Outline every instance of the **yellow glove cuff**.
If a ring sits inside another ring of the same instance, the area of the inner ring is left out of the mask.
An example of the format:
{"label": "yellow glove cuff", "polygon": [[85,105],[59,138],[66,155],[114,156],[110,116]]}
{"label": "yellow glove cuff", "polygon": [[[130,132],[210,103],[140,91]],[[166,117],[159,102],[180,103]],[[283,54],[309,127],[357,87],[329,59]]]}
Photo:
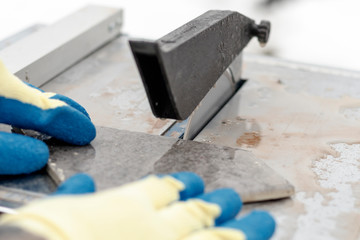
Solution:
{"label": "yellow glove cuff", "polygon": [[[97,239],[119,239],[115,236],[120,236],[124,239],[132,239],[132,234],[138,237],[135,239],[156,239],[160,236],[168,236],[169,232],[166,232],[166,228],[158,215],[158,210],[179,199],[179,193],[184,187],[183,183],[171,177],[160,178],[152,176],[131,184],[115,189],[105,191],[101,193],[91,194],[80,196],[67,196],[48,198],[30,204],[18,210],[18,214],[12,215],[6,215],[1,219],[1,223],[22,228],[33,234],[44,237],[50,240],[72,240],[84,239],[88,240]],[[149,233],[156,233],[153,238]]]}
{"label": "yellow glove cuff", "polygon": [[45,94],[37,89],[30,87],[24,83],[14,75],[10,72],[0,60],[0,96],[11,99],[14,99],[25,103],[34,105],[44,110],[50,109],[66,105],[67,104],[62,101],[54,99],[49,99],[49,97],[53,96],[53,93]]}

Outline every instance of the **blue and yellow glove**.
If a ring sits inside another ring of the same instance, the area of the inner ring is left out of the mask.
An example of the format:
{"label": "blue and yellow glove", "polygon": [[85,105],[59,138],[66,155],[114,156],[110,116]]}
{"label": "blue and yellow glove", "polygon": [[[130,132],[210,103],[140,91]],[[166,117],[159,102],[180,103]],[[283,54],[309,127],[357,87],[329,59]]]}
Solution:
{"label": "blue and yellow glove", "polygon": [[[90,143],[96,136],[96,130],[84,108],[74,101],[64,96],[53,93],[43,92],[43,91],[23,82],[7,70],[3,63],[0,61],[0,123],[8,124],[23,129],[31,129],[48,135],[68,143],[76,145],[85,145]],[[49,152],[47,146],[41,141],[28,137],[16,134],[0,132],[0,175],[9,175],[29,173],[40,169],[46,164],[49,156]]]}
{"label": "blue and yellow glove", "polygon": [[[267,212],[255,211],[240,219],[234,219],[243,205],[240,198],[232,189],[221,189],[208,193],[204,193],[204,184],[201,178],[193,173],[184,172],[160,177],[156,176],[150,176],[134,183],[128,184],[122,187],[93,194],[87,194],[75,196],[57,196],[34,202],[18,210],[16,215],[5,215],[1,220],[1,225],[20,228],[34,235],[50,240],[93,240],[97,239],[156,240],[267,240],[273,235],[275,227],[275,221]],[[65,185],[59,193],[72,193],[74,190],[67,190]],[[77,184],[71,183],[70,188]]]}

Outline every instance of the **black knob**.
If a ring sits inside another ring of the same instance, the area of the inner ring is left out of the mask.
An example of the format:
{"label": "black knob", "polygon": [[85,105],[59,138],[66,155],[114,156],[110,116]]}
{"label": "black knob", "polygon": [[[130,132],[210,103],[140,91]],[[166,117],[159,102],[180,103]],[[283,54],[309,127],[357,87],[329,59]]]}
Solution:
{"label": "black knob", "polygon": [[271,25],[269,21],[263,20],[258,24],[254,23],[252,27],[252,31],[253,35],[257,37],[259,42],[261,46],[265,46],[265,45],[268,41],[270,33]]}

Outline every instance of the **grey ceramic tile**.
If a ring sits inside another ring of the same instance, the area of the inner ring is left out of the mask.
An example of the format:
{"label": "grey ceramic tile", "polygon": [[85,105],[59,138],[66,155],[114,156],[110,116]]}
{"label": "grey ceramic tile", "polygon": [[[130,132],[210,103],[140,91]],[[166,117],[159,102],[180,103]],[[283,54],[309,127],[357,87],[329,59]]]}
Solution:
{"label": "grey ceramic tile", "polygon": [[226,147],[190,141],[179,140],[165,137],[108,128],[99,127],[97,137],[89,146],[79,147],[60,145],[55,145],[50,147],[51,154],[49,166],[49,172],[56,182],[60,182],[78,172],[86,172],[95,178],[98,189],[105,189],[138,179],[152,173],[169,173],[179,171],[194,171],[204,178],[208,190],[221,187],[232,187],[241,195],[244,202],[249,202],[281,198],[290,196],[294,191],[292,185],[267,166],[260,160],[255,158],[250,152]]}

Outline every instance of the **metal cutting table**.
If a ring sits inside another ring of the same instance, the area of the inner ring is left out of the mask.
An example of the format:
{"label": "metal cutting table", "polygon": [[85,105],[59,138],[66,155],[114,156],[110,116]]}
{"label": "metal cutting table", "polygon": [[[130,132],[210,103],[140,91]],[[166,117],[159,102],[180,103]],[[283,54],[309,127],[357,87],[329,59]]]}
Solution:
{"label": "metal cutting table", "polygon": [[[242,214],[253,209],[267,209],[275,218],[278,225],[274,239],[360,239],[360,123],[360,73],[356,72],[291,62],[270,57],[244,53],[242,75],[247,81],[195,138],[194,141],[249,151],[294,185],[295,193],[289,198],[277,200],[245,204]],[[128,42],[128,36],[121,34],[115,36],[106,44],[96,48],[94,52],[74,63],[42,86],[42,90],[60,93],[74,99],[83,105],[90,114],[95,125],[154,135],[165,135],[176,121],[156,118],[152,115]],[[0,180],[3,186],[12,186],[11,180],[4,178]],[[43,192],[50,192],[56,187],[50,184]],[[6,130],[5,126],[0,127]]]}

